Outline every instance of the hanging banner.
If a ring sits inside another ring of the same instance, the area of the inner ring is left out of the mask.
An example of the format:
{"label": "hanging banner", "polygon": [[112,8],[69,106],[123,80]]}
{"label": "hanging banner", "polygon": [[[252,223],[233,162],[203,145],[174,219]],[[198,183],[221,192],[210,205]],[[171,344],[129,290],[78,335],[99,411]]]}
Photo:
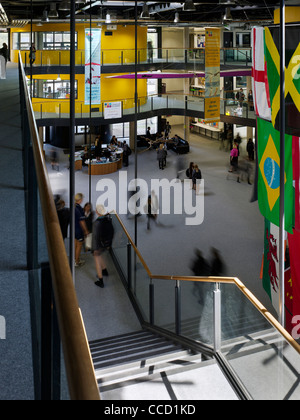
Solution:
{"label": "hanging banner", "polygon": [[219,122],[220,120],[220,28],[206,28],[205,45],[206,45],[205,50],[205,123]]}
{"label": "hanging banner", "polygon": [[92,30],[88,29],[85,30],[85,105],[89,105],[90,103],[93,105],[100,105],[101,101],[101,28],[93,28]]}

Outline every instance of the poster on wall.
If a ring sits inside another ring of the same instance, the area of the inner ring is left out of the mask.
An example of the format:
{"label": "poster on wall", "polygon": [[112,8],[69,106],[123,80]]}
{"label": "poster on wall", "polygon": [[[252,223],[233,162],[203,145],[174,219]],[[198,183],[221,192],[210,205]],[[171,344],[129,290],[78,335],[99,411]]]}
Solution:
{"label": "poster on wall", "polygon": [[206,42],[205,51],[205,123],[220,122],[220,28],[206,28],[205,44]]}
{"label": "poster on wall", "polygon": [[93,28],[92,30],[88,29],[85,30],[85,105],[89,105],[90,103],[93,105],[100,105],[101,101],[101,28]]}
{"label": "poster on wall", "polygon": [[112,119],[121,118],[122,116],[122,102],[105,102],[104,105],[104,119]]}

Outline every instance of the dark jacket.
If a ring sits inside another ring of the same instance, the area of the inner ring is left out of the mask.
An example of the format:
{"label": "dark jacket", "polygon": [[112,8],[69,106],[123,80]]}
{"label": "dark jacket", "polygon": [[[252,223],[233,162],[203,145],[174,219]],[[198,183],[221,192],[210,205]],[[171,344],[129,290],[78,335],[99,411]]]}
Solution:
{"label": "dark jacket", "polygon": [[8,48],[3,47],[3,48],[0,49],[0,55],[2,55],[5,59],[6,63],[8,60],[9,56],[8,52]]}
{"label": "dark jacket", "polygon": [[196,183],[196,181],[202,179],[202,175],[200,169],[198,171],[194,170],[193,173],[192,177],[193,183]]}
{"label": "dark jacket", "polygon": [[165,149],[161,149],[159,148],[157,152],[157,160],[162,160],[166,158],[167,154],[166,150]]}
{"label": "dark jacket", "polygon": [[92,248],[93,251],[101,249],[105,249],[111,247],[114,235],[114,230],[111,218],[107,215],[108,216],[104,216],[98,217],[95,221],[93,225]]}
{"label": "dark jacket", "polygon": [[70,221],[70,211],[68,208],[64,207],[65,208],[59,209],[57,211],[58,217],[62,233],[63,239],[65,239],[67,238],[68,228]]}

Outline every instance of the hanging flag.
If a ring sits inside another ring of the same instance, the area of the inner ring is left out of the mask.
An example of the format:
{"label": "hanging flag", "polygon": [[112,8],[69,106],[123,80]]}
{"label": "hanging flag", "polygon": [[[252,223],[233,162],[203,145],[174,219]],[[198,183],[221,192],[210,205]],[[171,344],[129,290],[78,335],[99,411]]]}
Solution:
{"label": "hanging flag", "polygon": [[[300,31],[299,26],[288,26],[286,29],[286,65],[285,86],[286,116],[287,114],[285,133],[292,135],[300,136],[300,64],[299,60],[300,52]],[[280,28],[277,26],[270,28],[265,28],[265,55],[267,66],[267,72],[270,100],[273,126],[278,130],[280,125],[280,46]]]}
{"label": "hanging flag", "polygon": [[261,276],[263,287],[270,299],[274,308],[278,314],[280,309],[279,278],[279,228],[265,219],[265,226],[264,247],[263,262]]}
{"label": "hanging flag", "polygon": [[[258,134],[257,148],[258,154],[258,164],[259,168],[258,179],[258,199],[260,211],[269,221],[277,226],[280,226],[280,133],[274,129],[271,123],[258,118],[257,120]],[[291,234],[294,226],[294,199],[293,176],[292,153],[292,136],[286,135],[285,138],[285,230]]]}
{"label": "hanging flag", "polygon": [[220,28],[209,28],[205,30],[205,41],[206,45],[205,50],[205,122],[207,123],[220,122],[220,40],[221,32]]}
{"label": "hanging flag", "polygon": [[252,75],[253,95],[255,112],[258,117],[271,121],[271,106],[269,92],[266,63],[264,51],[264,28],[260,27],[254,27],[252,30],[252,44],[253,58]]}
{"label": "hanging flag", "polygon": [[292,149],[293,157],[293,175],[295,191],[295,230],[300,233],[300,138],[298,137],[293,137],[293,151]]}
{"label": "hanging flag", "polygon": [[300,233],[295,231],[293,235],[289,234],[288,239],[290,262],[290,272],[286,281],[286,286],[285,290],[286,294],[285,304],[286,308],[286,326],[288,331],[291,332],[295,325],[293,325],[292,321],[295,316],[300,316],[300,257],[299,259],[300,251]]}
{"label": "hanging flag", "polygon": [[93,105],[100,105],[101,101],[101,32],[101,28],[92,28],[92,30],[88,29],[85,30],[85,105],[89,105],[90,103]]}

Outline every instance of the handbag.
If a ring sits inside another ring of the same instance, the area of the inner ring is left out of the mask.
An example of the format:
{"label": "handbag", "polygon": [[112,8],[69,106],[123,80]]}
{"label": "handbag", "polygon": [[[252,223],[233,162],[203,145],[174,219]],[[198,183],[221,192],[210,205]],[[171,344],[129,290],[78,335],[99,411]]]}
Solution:
{"label": "handbag", "polygon": [[85,247],[86,251],[87,251],[91,250],[92,246],[92,233],[90,233],[86,236],[85,241]]}

